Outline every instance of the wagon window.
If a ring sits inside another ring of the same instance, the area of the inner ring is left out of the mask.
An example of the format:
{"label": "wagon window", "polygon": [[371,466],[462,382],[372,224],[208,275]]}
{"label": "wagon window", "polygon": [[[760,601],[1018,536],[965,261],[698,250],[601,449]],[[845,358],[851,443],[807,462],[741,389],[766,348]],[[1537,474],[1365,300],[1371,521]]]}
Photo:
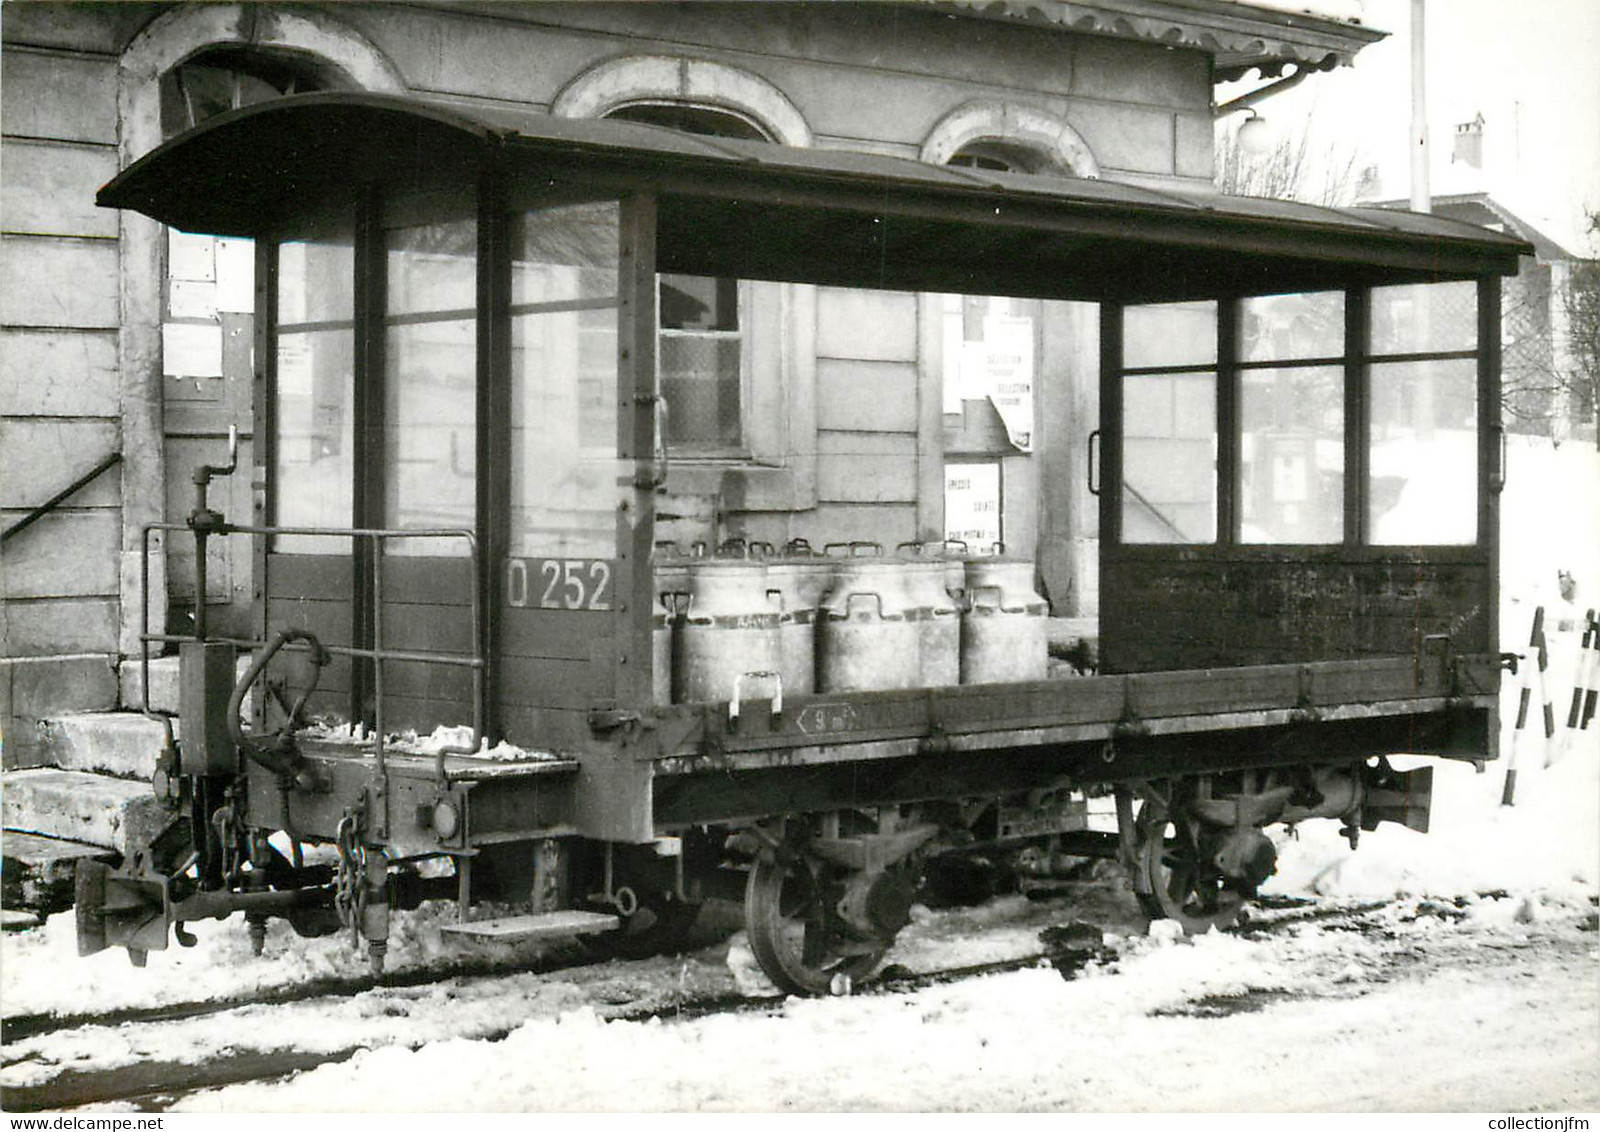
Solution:
{"label": "wagon window", "polygon": [[1377,545],[1470,544],[1476,539],[1477,490],[1477,368],[1473,359],[1440,359],[1425,361],[1372,364],[1371,371],[1372,407],[1371,411],[1369,509],[1371,542]]}
{"label": "wagon window", "polygon": [[1371,543],[1378,545],[1457,545],[1474,543],[1477,533],[1477,297],[1472,282],[1376,288],[1372,294],[1368,516]]}
{"label": "wagon window", "polygon": [[1128,543],[1208,543],[1216,538],[1216,463],[1218,438],[1216,404],[1216,303],[1208,302],[1129,307],[1124,325],[1124,360],[1126,368],[1152,371],[1126,374],[1123,379],[1122,539]]}
{"label": "wagon window", "polygon": [[1261,544],[1318,544],[1341,542],[1344,531],[1344,370],[1342,364],[1325,364],[1344,354],[1344,296],[1341,291],[1250,298],[1242,301],[1240,323],[1242,367],[1239,388],[1240,541]]}
{"label": "wagon window", "polygon": [[617,411],[619,207],[615,201],[557,205],[518,213],[512,218],[511,469],[511,555],[518,557],[607,558],[617,555],[617,508],[620,498],[617,457]]}
{"label": "wagon window", "polygon": [[[349,527],[352,522],[354,347],[354,261],[350,226],[341,224],[321,233],[281,242],[278,253],[275,405],[276,431],[273,456],[275,522],[281,526]],[[273,548],[286,553],[340,554],[348,552],[348,540],[339,537],[278,536]]]}
{"label": "wagon window", "polygon": [[[476,330],[477,226],[470,197],[458,194],[420,194],[392,202],[384,216],[386,287],[384,348],[386,525],[404,528],[473,528],[476,514]],[[387,544],[390,553],[417,555],[464,555],[469,548],[463,539],[394,539]]]}

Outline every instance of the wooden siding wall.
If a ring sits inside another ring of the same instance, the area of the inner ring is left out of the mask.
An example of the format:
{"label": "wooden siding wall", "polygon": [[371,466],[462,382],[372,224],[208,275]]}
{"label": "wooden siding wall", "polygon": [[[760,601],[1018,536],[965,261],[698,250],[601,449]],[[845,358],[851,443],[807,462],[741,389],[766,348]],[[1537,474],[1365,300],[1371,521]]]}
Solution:
{"label": "wooden siding wall", "polygon": [[[93,206],[94,191],[117,171],[116,60],[88,32],[40,36],[41,46],[13,41],[29,30],[29,16],[8,5],[0,103],[0,193],[4,199],[0,255],[0,522],[9,525],[121,447],[121,394],[116,366],[119,313],[117,217]],[[113,468],[9,543],[4,550],[0,655],[14,658],[118,651],[121,531],[121,468]],[[74,49],[67,45],[81,37],[92,49]]]}
{"label": "wooden siding wall", "polygon": [[1198,554],[1171,556],[1133,555],[1107,563],[1108,583],[1102,595],[1101,661],[1108,673],[1416,655],[1425,636],[1448,633],[1456,652],[1490,652],[1489,617],[1481,599],[1490,591],[1488,563],[1461,555],[1344,559],[1332,552],[1311,562],[1257,554],[1234,559]]}

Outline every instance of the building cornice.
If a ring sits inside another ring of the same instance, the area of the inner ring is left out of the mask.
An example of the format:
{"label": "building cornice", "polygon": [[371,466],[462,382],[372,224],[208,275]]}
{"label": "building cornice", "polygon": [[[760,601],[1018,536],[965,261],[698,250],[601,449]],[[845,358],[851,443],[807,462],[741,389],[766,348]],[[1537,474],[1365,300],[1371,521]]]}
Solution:
{"label": "building cornice", "polygon": [[1263,78],[1275,77],[1288,65],[1311,70],[1328,70],[1351,63],[1357,51],[1385,37],[1387,33],[1344,20],[1266,8],[1233,0],[910,0],[919,5],[958,11],[979,18],[1057,27],[1068,32],[1137,40],[1205,52],[1213,57],[1217,82],[1240,79],[1257,69]]}

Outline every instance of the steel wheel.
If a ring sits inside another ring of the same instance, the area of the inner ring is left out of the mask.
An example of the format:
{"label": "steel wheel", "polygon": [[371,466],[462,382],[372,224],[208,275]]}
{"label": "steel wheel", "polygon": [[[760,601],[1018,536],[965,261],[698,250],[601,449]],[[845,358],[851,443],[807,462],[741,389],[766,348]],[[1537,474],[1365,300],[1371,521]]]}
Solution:
{"label": "steel wheel", "polygon": [[1201,828],[1199,822],[1182,814],[1170,815],[1165,804],[1152,799],[1142,805],[1136,824],[1137,836],[1135,890],[1142,908],[1152,918],[1170,918],[1179,923],[1187,934],[1202,934],[1214,928],[1225,928],[1237,920],[1244,907],[1245,897],[1229,885],[1227,877],[1212,863],[1209,853],[1201,846]]}
{"label": "steel wheel", "polygon": [[[786,865],[764,854],[751,867],[746,889],[745,912],[750,947],[764,972],[782,991],[813,995],[836,992],[867,976],[876,968],[889,948],[887,944],[842,939],[823,922],[818,884],[802,865]],[[812,947],[808,955],[808,933]]]}

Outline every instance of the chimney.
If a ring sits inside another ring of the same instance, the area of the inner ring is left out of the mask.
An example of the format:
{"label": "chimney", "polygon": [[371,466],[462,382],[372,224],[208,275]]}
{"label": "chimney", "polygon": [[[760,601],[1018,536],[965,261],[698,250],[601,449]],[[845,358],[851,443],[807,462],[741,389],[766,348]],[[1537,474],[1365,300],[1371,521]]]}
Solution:
{"label": "chimney", "polygon": [[1451,163],[1460,161],[1480,170],[1483,166],[1483,137],[1484,117],[1478,112],[1473,121],[1456,125]]}

